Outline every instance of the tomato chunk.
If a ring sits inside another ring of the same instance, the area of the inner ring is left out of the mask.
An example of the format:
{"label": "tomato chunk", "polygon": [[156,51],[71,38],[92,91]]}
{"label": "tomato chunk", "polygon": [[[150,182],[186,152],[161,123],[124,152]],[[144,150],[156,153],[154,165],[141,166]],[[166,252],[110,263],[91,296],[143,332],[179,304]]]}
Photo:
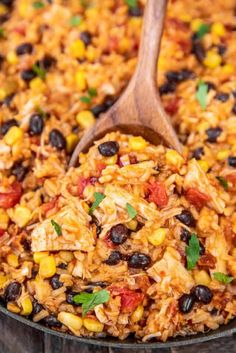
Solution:
{"label": "tomato chunk", "polygon": [[83,177],[84,176],[79,176],[78,180],[77,185],[78,196],[80,197],[84,196],[83,195],[84,190],[89,183],[89,180]]}
{"label": "tomato chunk", "polygon": [[115,247],[115,246],[112,241],[110,237],[110,232],[108,232],[104,238],[103,240],[105,244],[106,244],[108,248],[114,249]]}
{"label": "tomato chunk", "polygon": [[19,182],[15,182],[10,186],[9,186],[8,190],[5,192],[0,193],[0,208],[7,209],[15,206],[19,201],[21,197],[22,193],[22,188],[20,183]]}
{"label": "tomato chunk", "polygon": [[141,304],[144,298],[144,294],[137,292],[131,290],[126,288],[118,287],[114,286],[116,287],[111,287],[110,290],[113,295],[119,295],[121,298],[121,310],[126,313],[133,312],[137,307],[137,306]]}
{"label": "tomato chunk", "polygon": [[148,198],[149,202],[154,202],[157,206],[162,207],[166,206],[168,203],[168,197],[164,183],[160,182],[154,182],[150,184],[149,184],[148,188],[149,194]]}
{"label": "tomato chunk", "polygon": [[207,204],[208,201],[210,201],[210,197],[207,195],[203,193],[196,188],[189,188],[186,192],[185,197],[186,195],[187,200],[192,204],[198,208],[202,208],[203,206]]}
{"label": "tomato chunk", "polygon": [[46,214],[55,207],[58,199],[59,198],[55,197],[53,199],[46,203],[41,206],[42,211]]}
{"label": "tomato chunk", "polygon": [[3,234],[5,233],[5,230],[0,228],[0,237],[4,235]]}
{"label": "tomato chunk", "polygon": [[99,176],[101,176],[102,172],[102,170],[106,168],[106,164],[102,162],[97,162],[96,165],[96,169],[98,173]]}

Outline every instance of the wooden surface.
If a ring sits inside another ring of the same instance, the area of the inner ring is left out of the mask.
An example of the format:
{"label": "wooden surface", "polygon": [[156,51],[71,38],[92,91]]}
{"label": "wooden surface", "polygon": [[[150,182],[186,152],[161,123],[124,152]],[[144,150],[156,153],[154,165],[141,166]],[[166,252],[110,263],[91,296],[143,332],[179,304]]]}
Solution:
{"label": "wooden surface", "polygon": [[178,348],[170,350],[169,349],[151,350],[123,350],[111,348],[103,348],[91,345],[80,344],[58,338],[54,336],[42,333],[18,322],[0,313],[0,353],[122,353],[120,352],[127,353],[173,353],[236,353],[236,338],[228,338],[220,339],[197,345]]}

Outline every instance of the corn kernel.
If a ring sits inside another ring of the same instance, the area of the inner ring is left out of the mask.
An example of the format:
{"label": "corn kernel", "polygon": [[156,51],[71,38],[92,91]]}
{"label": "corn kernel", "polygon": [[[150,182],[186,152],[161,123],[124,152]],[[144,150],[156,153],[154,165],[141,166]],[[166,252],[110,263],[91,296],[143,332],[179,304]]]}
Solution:
{"label": "corn kernel", "polygon": [[233,64],[226,64],[222,66],[222,72],[226,74],[231,74],[235,72],[235,68]]}
{"label": "corn kernel", "polygon": [[133,219],[126,223],[127,226],[130,230],[135,231],[138,225],[138,221],[135,219]]}
{"label": "corn kernel", "polygon": [[13,217],[13,221],[21,228],[25,227],[28,224],[32,217],[32,214],[30,210],[26,207],[21,206],[17,206],[14,211]]}
{"label": "corn kernel", "polygon": [[86,50],[84,42],[82,40],[78,39],[70,45],[69,51],[71,55],[75,58],[80,59],[84,58],[85,54],[85,50]]}
{"label": "corn kernel", "polygon": [[146,148],[147,144],[146,140],[141,137],[141,136],[134,137],[136,136],[134,136],[129,139],[129,145],[130,149],[137,151],[144,150],[142,149]]}
{"label": "corn kernel", "polygon": [[20,313],[20,308],[15,304],[11,302],[8,302],[7,305],[7,309],[12,312],[18,314]]}
{"label": "corn kernel", "polygon": [[16,268],[19,266],[18,256],[17,256],[14,254],[8,254],[7,257],[7,262],[9,266]]}
{"label": "corn kernel", "polygon": [[79,139],[78,135],[73,133],[69,134],[66,138],[66,149],[68,153],[72,153]]}
{"label": "corn kernel", "polygon": [[211,279],[207,272],[204,270],[199,270],[201,271],[196,271],[194,274],[194,279],[197,285],[204,285],[208,286],[211,281]]}
{"label": "corn kernel", "polygon": [[191,22],[191,29],[193,32],[197,32],[199,28],[203,23],[203,20],[199,18],[195,18],[197,19],[193,19]]}
{"label": "corn kernel", "polygon": [[24,18],[25,16],[26,18],[26,16],[29,11],[29,5],[27,0],[22,0],[24,1],[21,1],[18,7],[18,11],[20,16]]}
{"label": "corn kernel", "polygon": [[71,262],[74,258],[74,256],[72,252],[68,251],[60,251],[59,254],[62,259],[66,262],[68,263]]}
{"label": "corn kernel", "polygon": [[200,161],[197,161],[199,165],[203,170],[206,174],[207,173],[209,169],[209,165],[207,161],[202,160],[198,160]]}
{"label": "corn kernel", "polygon": [[86,55],[86,57],[89,62],[93,62],[96,58],[96,51],[94,47],[90,46],[87,48]]}
{"label": "corn kernel", "polygon": [[87,318],[83,319],[83,324],[86,329],[91,332],[94,332],[99,333],[103,331],[104,325],[97,320],[95,319],[90,318]]}
{"label": "corn kernel", "polygon": [[46,86],[42,79],[39,77],[35,77],[37,78],[32,79],[29,84],[30,88],[34,93],[39,93],[37,94],[45,92],[46,88]]}
{"label": "corn kernel", "polygon": [[4,15],[8,13],[8,9],[4,4],[0,4],[0,15]]}
{"label": "corn kernel", "polygon": [[62,324],[75,331],[77,331],[81,329],[83,323],[81,318],[79,316],[66,312],[60,312],[58,315],[58,319]]}
{"label": "corn kernel", "polygon": [[205,66],[211,69],[213,69],[217,67],[221,64],[222,60],[222,57],[217,53],[211,50],[210,49],[207,53],[205,58],[203,62]]}
{"label": "corn kernel", "polygon": [[221,23],[219,22],[217,22],[213,24],[211,28],[211,33],[217,36],[221,37],[225,36],[226,32],[225,26]]}
{"label": "corn kernel", "polygon": [[9,52],[6,57],[8,63],[14,65],[16,65],[17,64],[19,60],[15,52]]}
{"label": "corn kernel", "polygon": [[221,150],[223,151],[219,151],[216,156],[217,160],[221,161],[226,159],[227,157],[228,159],[229,154],[229,150]]}
{"label": "corn kernel", "polygon": [[4,100],[7,95],[7,93],[5,89],[1,88],[0,89],[0,99],[1,101]]}
{"label": "corn kernel", "polygon": [[4,139],[5,143],[11,146],[12,146],[23,139],[23,131],[18,127],[16,126],[14,126],[10,128],[4,137]]}
{"label": "corn kernel", "polygon": [[132,323],[136,323],[140,321],[142,319],[144,311],[144,307],[141,305],[139,305],[133,313],[132,312],[131,319]]}
{"label": "corn kernel", "polygon": [[165,241],[166,235],[168,231],[166,228],[160,228],[156,230],[155,230],[152,234],[148,235],[148,239],[149,243],[150,243],[155,246],[159,246],[160,245]]}
{"label": "corn kernel", "polygon": [[30,315],[32,313],[33,309],[33,307],[30,297],[28,297],[28,296],[24,298],[21,302],[22,309],[21,314],[21,315],[26,316]]}
{"label": "corn kernel", "polygon": [[4,288],[4,286],[8,279],[7,276],[1,275],[0,273],[0,289]]}
{"label": "corn kernel", "polygon": [[84,129],[87,129],[91,127],[95,124],[95,118],[92,112],[88,111],[89,110],[84,110],[77,114],[76,119],[77,123]]}
{"label": "corn kernel", "polygon": [[115,156],[107,157],[106,157],[104,161],[106,165],[112,165],[116,164],[118,159],[117,155],[113,155]]}
{"label": "corn kernel", "polygon": [[177,168],[178,169],[180,169],[184,162],[184,160],[182,156],[177,152],[169,149],[166,153],[166,160],[167,164],[169,164]]}
{"label": "corn kernel", "polygon": [[6,230],[8,227],[9,221],[9,217],[6,211],[0,208],[0,228],[4,230]]}
{"label": "corn kernel", "polygon": [[85,202],[82,204],[82,206],[86,213],[89,213],[90,209],[89,205]]}
{"label": "corn kernel", "polygon": [[53,256],[48,256],[43,258],[42,258],[39,264],[39,275],[44,278],[49,278],[53,276],[56,272],[56,264],[55,260]]}
{"label": "corn kernel", "polygon": [[199,123],[197,127],[197,131],[200,133],[202,133],[206,131],[210,126],[210,124],[206,121],[202,121],[204,122]]}
{"label": "corn kernel", "polygon": [[42,259],[49,256],[49,252],[48,252],[44,251],[46,252],[35,252],[33,255],[33,259],[35,263],[39,264]]}
{"label": "corn kernel", "polygon": [[84,91],[87,87],[87,82],[85,74],[83,71],[78,71],[75,75],[75,80],[76,84],[81,91]]}
{"label": "corn kernel", "polygon": [[129,50],[131,46],[130,40],[126,37],[124,37],[120,40],[119,45],[119,51],[123,54]]}

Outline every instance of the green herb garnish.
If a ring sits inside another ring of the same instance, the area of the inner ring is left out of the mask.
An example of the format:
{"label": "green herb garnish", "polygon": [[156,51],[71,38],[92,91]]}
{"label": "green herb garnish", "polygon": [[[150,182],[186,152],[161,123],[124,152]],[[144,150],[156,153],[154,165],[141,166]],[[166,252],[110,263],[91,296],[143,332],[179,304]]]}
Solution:
{"label": "green herb garnish", "polygon": [[73,301],[77,304],[82,304],[82,313],[83,317],[91,310],[96,306],[100,304],[106,303],[109,300],[110,296],[109,292],[106,290],[101,290],[101,291],[93,293],[81,292],[83,293],[78,294],[73,297]]}
{"label": "green herb garnish", "polygon": [[48,114],[42,109],[39,107],[37,107],[36,110],[44,119],[48,118]]}
{"label": "green herb garnish", "polygon": [[205,35],[206,34],[210,32],[210,26],[211,25],[207,24],[204,23],[200,25],[198,31],[196,33],[198,39],[200,39],[204,37]]}
{"label": "green herb garnish", "polygon": [[83,103],[87,104],[91,103],[91,97],[87,96],[82,96],[81,98],[80,96],[80,101]]}
{"label": "green herb garnish", "polygon": [[89,88],[88,90],[88,94],[89,95],[80,97],[80,101],[87,104],[90,104],[92,100],[92,98],[97,96],[97,90],[94,88]]}
{"label": "green herb garnish", "polygon": [[203,109],[205,110],[207,105],[207,100],[208,86],[205,82],[201,81],[200,81],[198,85],[196,94],[196,98]]}
{"label": "green herb garnish", "polygon": [[53,220],[51,220],[51,223],[58,236],[61,236],[62,234],[62,229],[60,225],[56,222]]}
{"label": "green herb garnish", "polygon": [[81,24],[82,20],[80,16],[78,15],[76,15],[70,18],[70,25],[74,27],[75,27]]}
{"label": "green herb garnish", "polygon": [[92,88],[92,87],[88,89],[88,93],[90,97],[96,97],[97,96],[97,92],[96,88]]}
{"label": "green herb garnish", "polygon": [[195,266],[200,256],[200,244],[197,235],[193,233],[191,236],[189,243],[189,244],[186,248],[187,264],[187,268],[188,270],[192,270]]}
{"label": "green herb garnish", "polygon": [[217,272],[213,273],[214,280],[215,278],[216,280],[225,284],[228,284],[234,280],[234,277],[232,277],[220,272]]}
{"label": "green herb garnish", "polygon": [[226,179],[221,176],[216,176],[216,178],[226,191],[227,190],[228,190],[229,187],[228,182]]}
{"label": "green herb garnish", "polygon": [[137,216],[137,212],[133,207],[133,206],[128,203],[127,202],[126,207],[127,211],[130,218],[132,219],[136,217]]}
{"label": "green herb garnish", "polygon": [[97,192],[95,192],[94,195],[95,200],[91,207],[89,211],[89,214],[92,215],[95,210],[103,200],[106,196],[104,194]]}
{"label": "green herb garnish", "polygon": [[32,67],[33,71],[37,74],[37,76],[43,80],[45,79],[46,75],[46,71],[37,65],[35,63]]}
{"label": "green herb garnish", "polygon": [[5,35],[5,31],[4,28],[0,27],[0,40],[2,37],[3,39]]}
{"label": "green herb garnish", "polygon": [[40,1],[34,1],[36,2],[32,2],[34,3],[32,4],[35,9],[40,9],[44,7],[44,3]]}
{"label": "green herb garnish", "polygon": [[137,0],[125,0],[125,1],[129,8],[136,8],[137,6]]}

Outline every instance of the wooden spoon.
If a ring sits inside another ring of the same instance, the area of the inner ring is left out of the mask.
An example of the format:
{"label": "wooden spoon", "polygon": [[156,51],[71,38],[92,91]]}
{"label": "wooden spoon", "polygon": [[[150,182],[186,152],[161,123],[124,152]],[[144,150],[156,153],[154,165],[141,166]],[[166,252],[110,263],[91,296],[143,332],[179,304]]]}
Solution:
{"label": "wooden spoon", "polygon": [[119,130],[124,133],[135,135],[140,135],[149,141],[154,144],[164,143],[181,153],[182,147],[168,117],[163,108],[158,91],[157,84],[157,62],[160,50],[160,46],[168,0],[148,0],[145,11],[143,28],[137,66],[135,72],[126,89],[116,103],[105,113],[99,118],[94,126],[86,132],[76,147],[69,163],[69,167],[74,166],[78,161],[78,156],[80,152],[85,151],[92,145],[93,141],[102,137],[108,132]]}

